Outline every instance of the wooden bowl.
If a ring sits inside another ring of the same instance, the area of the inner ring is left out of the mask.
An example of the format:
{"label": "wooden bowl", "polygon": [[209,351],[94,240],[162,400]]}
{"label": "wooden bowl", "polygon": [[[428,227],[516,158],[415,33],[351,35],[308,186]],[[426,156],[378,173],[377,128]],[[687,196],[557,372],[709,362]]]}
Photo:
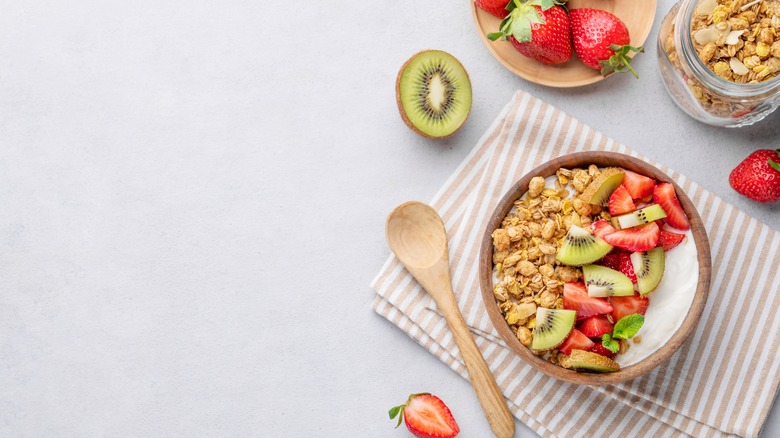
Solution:
{"label": "wooden bowl", "polygon": [[[529,81],[542,85],[562,88],[583,86],[597,82],[605,78],[599,71],[587,67],[574,56],[567,63],[556,65],[546,65],[522,55],[507,41],[491,41],[485,36],[489,33],[498,31],[501,19],[477,7],[472,0],[472,12],[477,29],[483,42],[498,61],[515,74]],[[630,45],[637,47],[644,44],[651,30],[655,18],[656,0],[569,0],[569,9],[583,8],[587,7],[609,11],[618,17],[626,24],[631,38]]]}
{"label": "wooden bowl", "polygon": [[[582,152],[566,155],[543,164],[520,179],[499,202],[490,218],[481,243],[479,262],[479,277],[483,300],[490,318],[498,333],[511,349],[525,361],[541,372],[564,381],[581,384],[594,385],[614,384],[636,378],[648,372],[670,358],[673,353],[679,349],[693,331],[705,306],[710,287],[711,267],[711,257],[709,244],[703,223],[693,203],[676,183],[661,171],[647,163],[631,156],[612,152]],[[500,226],[503,219],[513,207],[513,202],[526,193],[532,176],[552,176],[560,168],[584,168],[593,163],[601,167],[621,167],[652,178],[658,181],[673,183],[680,202],[690,221],[698,256],[699,270],[698,284],[692,303],[682,324],[666,344],[646,358],[617,372],[600,374],[579,372],[557,366],[534,355],[530,349],[522,345],[504,319],[493,294],[493,266],[492,262],[493,250],[492,232]]]}

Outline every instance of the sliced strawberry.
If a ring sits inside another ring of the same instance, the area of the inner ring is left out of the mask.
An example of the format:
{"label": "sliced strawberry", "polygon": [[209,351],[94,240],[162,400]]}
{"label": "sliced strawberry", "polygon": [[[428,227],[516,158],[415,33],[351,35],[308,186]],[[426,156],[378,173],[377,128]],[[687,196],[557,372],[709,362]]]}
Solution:
{"label": "sliced strawberry", "polygon": [[577,319],[582,320],[588,317],[596,315],[608,314],[614,311],[606,299],[588,296],[585,284],[569,282],[564,284],[563,293],[564,302],[563,304],[565,309],[574,310],[577,312]]}
{"label": "sliced strawberry", "polygon": [[661,206],[668,216],[665,219],[666,223],[675,228],[681,230],[686,230],[690,229],[690,224],[688,219],[680,204],[675,192],[673,184],[667,183],[662,183],[655,187],[653,194],[654,201]]}
{"label": "sliced strawberry", "polygon": [[614,252],[605,256],[596,263],[603,266],[619,271],[631,279],[632,283],[637,284],[637,278],[633,268],[633,265],[631,261],[630,254],[626,252]]}
{"label": "sliced strawberry", "polygon": [[589,338],[584,334],[575,328],[572,331],[569,336],[559,348],[557,349],[561,352],[567,355],[570,355],[572,349],[578,349],[588,351],[594,347],[595,343]]}
{"label": "sliced strawberry", "polygon": [[391,420],[400,414],[398,425],[403,419],[410,432],[420,438],[454,438],[460,430],[449,409],[440,398],[431,394],[423,393],[411,395],[405,404],[392,408],[389,412]]}
{"label": "sliced strawberry", "polygon": [[649,305],[649,301],[647,297],[642,297],[638,295],[628,296],[619,297],[615,296],[608,298],[614,310],[611,314],[612,320],[616,322],[627,315],[636,314],[644,315]]}
{"label": "sliced strawberry", "polygon": [[653,189],[655,185],[655,181],[648,177],[624,169],[625,175],[621,185],[624,185],[633,199],[638,199],[646,197],[653,194]]}
{"label": "sliced strawberry", "polygon": [[685,235],[668,231],[661,230],[660,235],[659,244],[663,247],[664,251],[668,251],[681,243],[685,237]]}
{"label": "sliced strawberry", "polygon": [[635,227],[619,230],[602,237],[609,244],[622,249],[633,252],[642,251],[646,251],[657,246],[660,238],[660,229],[655,222]]}
{"label": "sliced strawberry", "polygon": [[591,230],[594,235],[603,239],[605,235],[609,234],[616,231],[614,227],[607,221],[602,219],[591,224]]}
{"label": "sliced strawberry", "polygon": [[613,328],[613,324],[606,315],[597,315],[586,318],[579,327],[580,331],[587,336],[593,338],[600,338],[603,334],[612,332]]}
{"label": "sliced strawberry", "polygon": [[629,213],[635,210],[636,208],[631,196],[625,186],[620,185],[612,194],[609,199],[608,204],[609,211],[611,215],[619,215]]}
{"label": "sliced strawberry", "polygon": [[611,359],[612,357],[613,359],[616,354],[617,353],[612,353],[610,350],[603,346],[603,344],[599,343],[595,343],[594,347],[590,350],[592,352],[607,357]]}

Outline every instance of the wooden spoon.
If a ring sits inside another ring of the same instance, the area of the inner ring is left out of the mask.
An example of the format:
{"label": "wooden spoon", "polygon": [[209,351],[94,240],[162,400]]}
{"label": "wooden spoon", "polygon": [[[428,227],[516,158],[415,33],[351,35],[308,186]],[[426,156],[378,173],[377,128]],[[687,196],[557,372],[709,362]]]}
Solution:
{"label": "wooden spoon", "polygon": [[449,268],[447,235],[442,220],[433,207],[417,202],[407,202],[395,208],[388,217],[386,224],[386,238],[391,249],[407,269],[433,298],[446,320],[462,356],[475,391],[492,430],[498,438],[508,438],[514,435],[515,427],[514,420],[488,367],[468,329],[457,305],[452,288]]}

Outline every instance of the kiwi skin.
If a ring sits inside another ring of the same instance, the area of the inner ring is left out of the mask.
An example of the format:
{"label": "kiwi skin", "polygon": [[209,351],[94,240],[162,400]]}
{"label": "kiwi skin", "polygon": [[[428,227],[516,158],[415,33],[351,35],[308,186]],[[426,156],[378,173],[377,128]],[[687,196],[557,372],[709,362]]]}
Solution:
{"label": "kiwi skin", "polygon": [[[401,99],[400,81],[403,73],[407,66],[418,56],[426,52],[435,51],[434,49],[429,49],[418,52],[409,58],[400,68],[396,80],[395,93],[397,106],[402,119],[406,125],[416,133],[426,138],[435,139],[447,138],[453,135],[461,129],[470,114],[471,108],[472,105],[469,105],[464,121],[464,122],[448,135],[440,136],[432,136],[423,132],[415,126],[407,116],[402,104]],[[470,83],[470,78],[467,71],[463,68],[467,78]]]}

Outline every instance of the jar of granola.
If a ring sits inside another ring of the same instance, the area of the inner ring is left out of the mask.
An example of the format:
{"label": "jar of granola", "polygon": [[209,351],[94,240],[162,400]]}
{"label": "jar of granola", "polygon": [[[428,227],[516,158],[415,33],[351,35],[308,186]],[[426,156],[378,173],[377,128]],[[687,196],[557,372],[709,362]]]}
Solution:
{"label": "jar of granola", "polygon": [[659,35],[658,60],[662,76],[667,89],[675,102],[691,116],[707,124],[726,127],[735,127],[753,124],[765,117],[780,105],[780,0],[682,0],[672,8],[663,21]]}

